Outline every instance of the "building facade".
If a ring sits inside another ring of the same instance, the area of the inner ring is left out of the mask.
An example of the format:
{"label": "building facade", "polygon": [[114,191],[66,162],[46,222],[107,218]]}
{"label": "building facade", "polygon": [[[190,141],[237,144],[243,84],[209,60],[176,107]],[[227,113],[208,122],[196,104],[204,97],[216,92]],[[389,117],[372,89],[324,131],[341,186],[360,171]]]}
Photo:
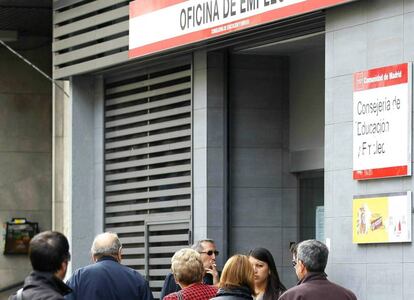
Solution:
{"label": "building facade", "polygon": [[271,249],[284,284],[291,286],[297,281],[291,266],[290,243],[309,238],[319,238],[331,247],[327,272],[330,279],[354,291],[360,299],[412,299],[414,291],[410,281],[414,272],[414,251],[412,242],[363,244],[353,243],[353,198],[358,195],[411,192],[413,184],[412,176],[366,180],[353,180],[353,76],[357,72],[414,60],[414,0],[385,1],[379,0],[337,1],[336,5],[313,10],[193,43],[182,45],[140,57],[128,58],[130,1],[120,0],[103,1],[55,0],[54,5],[54,75],[56,80],[67,80],[68,99],[59,91],[55,92],[54,125],[54,226],[70,237],[73,254],[72,269],[89,263],[89,248],[95,234],[104,230],[117,231],[124,245],[124,263],[137,269],[147,276],[157,298],[173,252],[197,239],[208,237],[217,241],[221,267],[230,255],[261,246]]}
{"label": "building facade", "polygon": [[[0,40],[4,43],[0,45],[0,197],[0,221],[2,225],[0,241],[1,246],[0,263],[0,299],[4,298],[2,290],[22,282],[24,278],[31,270],[30,263],[25,255],[4,255],[6,232],[6,223],[15,218],[25,218],[29,221],[38,222],[40,230],[47,230],[52,228],[52,102],[52,82],[36,70],[33,65],[52,77],[51,37],[52,31],[50,24],[52,20],[51,4],[48,0],[31,1],[2,1],[0,5]],[[17,52],[21,57],[9,49],[10,48]]]}

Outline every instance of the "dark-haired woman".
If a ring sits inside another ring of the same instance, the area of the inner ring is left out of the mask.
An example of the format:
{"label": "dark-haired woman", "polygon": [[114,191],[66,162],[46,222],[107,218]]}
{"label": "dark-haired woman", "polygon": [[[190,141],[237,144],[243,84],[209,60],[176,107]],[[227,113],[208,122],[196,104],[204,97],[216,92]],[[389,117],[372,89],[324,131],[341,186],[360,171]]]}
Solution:
{"label": "dark-haired woman", "polygon": [[282,293],[286,290],[285,286],[281,283],[276,267],[273,257],[267,249],[263,248],[256,248],[251,250],[249,254],[249,260],[252,265],[254,270],[254,274],[255,292],[257,295],[256,300],[277,300]]}

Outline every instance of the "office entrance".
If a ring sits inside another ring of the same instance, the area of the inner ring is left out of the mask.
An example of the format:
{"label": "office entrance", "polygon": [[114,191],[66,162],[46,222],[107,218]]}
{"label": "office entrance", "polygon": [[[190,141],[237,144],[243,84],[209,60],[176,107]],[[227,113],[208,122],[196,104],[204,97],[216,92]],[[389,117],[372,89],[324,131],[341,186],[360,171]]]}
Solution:
{"label": "office entrance", "polygon": [[323,239],[324,211],[324,164],[325,88],[324,83],[325,65],[325,35],[320,32],[285,40],[252,47],[240,47],[231,52],[228,59],[229,162],[230,228],[230,253],[242,252],[258,246],[263,246],[271,250],[287,281],[293,284],[296,280],[289,267],[290,259],[289,244],[311,238]]}

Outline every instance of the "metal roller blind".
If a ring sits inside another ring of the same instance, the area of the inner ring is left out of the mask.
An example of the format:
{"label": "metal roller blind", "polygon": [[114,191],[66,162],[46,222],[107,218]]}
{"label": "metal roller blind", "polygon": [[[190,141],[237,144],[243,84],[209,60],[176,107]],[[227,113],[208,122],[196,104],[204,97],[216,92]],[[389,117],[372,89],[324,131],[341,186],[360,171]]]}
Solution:
{"label": "metal roller blind", "polygon": [[192,75],[191,64],[181,64],[167,68],[153,70],[105,80],[105,230],[118,233],[123,244],[123,263],[141,272],[149,281],[155,298],[158,298],[164,278],[170,268],[170,259],[175,251],[189,245],[192,198],[192,151]]}
{"label": "metal roller blind", "polygon": [[129,0],[55,0],[53,5],[54,9],[53,22],[54,27],[53,34],[54,41],[52,46],[52,50],[54,54],[54,78],[66,78],[72,75],[84,73],[92,70],[96,70],[96,67],[104,68],[128,61],[128,38]]}

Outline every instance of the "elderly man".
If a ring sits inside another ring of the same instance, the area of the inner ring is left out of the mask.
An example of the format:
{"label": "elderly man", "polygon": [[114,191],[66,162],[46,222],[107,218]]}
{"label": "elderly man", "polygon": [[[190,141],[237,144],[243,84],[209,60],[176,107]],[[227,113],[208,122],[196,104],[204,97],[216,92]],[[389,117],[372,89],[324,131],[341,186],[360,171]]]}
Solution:
{"label": "elderly man", "polygon": [[17,292],[17,295],[10,296],[10,300],[23,299],[28,299],[35,300],[40,299],[63,300],[65,295],[71,292],[71,289],[62,281],[66,273],[68,262],[70,260],[69,245],[68,241],[64,235],[58,232],[50,231],[45,231],[34,236],[30,242],[29,247],[29,256],[33,269],[29,276],[25,280],[24,287]]}
{"label": "elderly man", "polygon": [[74,290],[66,299],[89,300],[113,300],[117,299],[128,300],[152,300],[153,297],[148,284],[144,278],[136,271],[126,266],[121,265],[121,250],[122,246],[118,236],[114,233],[107,232],[98,235],[93,242],[91,249],[92,257],[94,264],[85,267],[77,270],[66,283]]}
{"label": "elderly man", "polygon": [[[209,239],[198,240],[191,248],[200,253],[200,257],[204,267],[205,272],[203,279],[203,283],[210,285],[217,285],[219,282],[219,273],[216,267],[216,257],[220,253],[216,250],[216,246],[214,241]],[[167,295],[171,293],[179,291],[181,288],[175,281],[173,274],[169,273],[166,277],[163,286],[160,296],[160,299],[162,299]]]}
{"label": "elderly man", "polygon": [[356,296],[349,290],[329,281],[324,271],[327,263],[329,251],[323,243],[315,240],[307,240],[298,244],[293,250],[293,259],[292,263],[295,269],[296,274],[299,280],[298,285],[286,291],[279,299],[280,300],[336,300],[357,300]]}

